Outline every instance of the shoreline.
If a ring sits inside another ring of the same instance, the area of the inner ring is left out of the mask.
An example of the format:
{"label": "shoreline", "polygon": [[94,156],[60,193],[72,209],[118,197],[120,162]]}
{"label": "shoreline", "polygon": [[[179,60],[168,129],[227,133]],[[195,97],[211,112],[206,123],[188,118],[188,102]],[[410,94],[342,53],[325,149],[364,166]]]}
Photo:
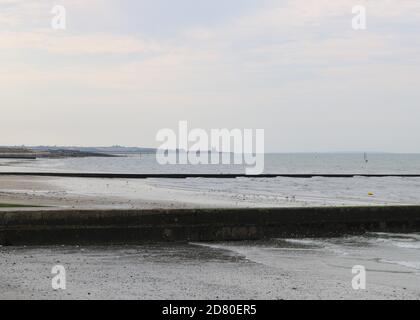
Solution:
{"label": "shoreline", "polygon": [[187,179],[126,179],[84,178],[0,175],[0,202],[65,210],[74,209],[164,209],[187,208],[249,208],[292,207],[374,206],[391,205],[420,205],[417,192],[420,178],[365,178],[359,177],[351,179],[329,178],[296,179],[292,178],[273,178],[203,179],[199,178]]}
{"label": "shoreline", "polygon": [[[23,176],[0,175],[0,202],[24,206],[20,208],[0,208],[0,244],[54,244],[83,242],[88,243],[135,243],[151,241],[201,241],[254,240],[278,237],[334,236],[372,231],[420,231],[420,203],[411,200],[416,194],[417,179],[374,178],[356,178],[352,180],[319,178],[307,179],[282,178],[276,179],[226,179],[219,183],[220,179],[124,179]],[[394,189],[397,183],[411,186],[406,193],[395,194]],[[369,195],[371,190],[380,190],[382,194],[378,196]],[[248,188],[251,180],[254,188]]]}

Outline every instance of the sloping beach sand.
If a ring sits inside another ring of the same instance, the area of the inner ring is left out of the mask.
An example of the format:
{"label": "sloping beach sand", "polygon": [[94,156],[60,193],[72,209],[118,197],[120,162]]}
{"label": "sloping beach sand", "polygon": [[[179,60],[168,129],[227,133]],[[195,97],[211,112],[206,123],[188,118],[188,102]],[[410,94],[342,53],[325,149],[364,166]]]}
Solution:
{"label": "sloping beach sand", "polygon": [[109,209],[113,208],[130,209],[155,208],[248,207],[282,207],[380,205],[413,205],[420,204],[418,193],[420,186],[420,178],[366,178],[358,177],[349,179],[331,178],[321,178],[303,179],[281,178],[265,179],[261,178],[219,179],[138,179],[103,179],[81,178],[63,178],[28,176],[0,176],[0,203],[11,203],[61,208],[65,209],[72,208],[84,209],[101,208]]}

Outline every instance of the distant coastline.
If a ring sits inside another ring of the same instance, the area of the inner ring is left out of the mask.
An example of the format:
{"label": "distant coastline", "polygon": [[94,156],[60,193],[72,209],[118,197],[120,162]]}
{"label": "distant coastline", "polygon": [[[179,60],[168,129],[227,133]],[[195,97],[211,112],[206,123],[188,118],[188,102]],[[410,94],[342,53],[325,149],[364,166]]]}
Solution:
{"label": "distant coastline", "polygon": [[50,146],[44,146],[26,147],[0,147],[0,159],[26,159],[49,158],[71,158],[94,157],[117,157],[122,154],[139,154],[152,153],[156,152],[156,149],[148,148],[126,147],[119,146],[105,147],[72,147]]}

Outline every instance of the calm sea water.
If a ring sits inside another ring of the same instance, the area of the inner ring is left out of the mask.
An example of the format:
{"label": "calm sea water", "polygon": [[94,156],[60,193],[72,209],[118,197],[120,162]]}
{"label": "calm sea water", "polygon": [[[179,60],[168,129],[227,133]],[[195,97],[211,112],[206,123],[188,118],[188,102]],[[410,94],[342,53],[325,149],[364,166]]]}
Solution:
{"label": "calm sea water", "polygon": [[[395,173],[420,174],[420,154],[368,154],[366,159],[364,154],[269,154],[265,155],[264,173],[270,174],[295,173]],[[58,159],[16,160],[10,160],[0,159],[0,171],[31,171],[91,172],[114,173],[245,173],[245,167],[241,165],[159,165],[154,154],[146,155],[130,155],[114,158],[80,158]]]}

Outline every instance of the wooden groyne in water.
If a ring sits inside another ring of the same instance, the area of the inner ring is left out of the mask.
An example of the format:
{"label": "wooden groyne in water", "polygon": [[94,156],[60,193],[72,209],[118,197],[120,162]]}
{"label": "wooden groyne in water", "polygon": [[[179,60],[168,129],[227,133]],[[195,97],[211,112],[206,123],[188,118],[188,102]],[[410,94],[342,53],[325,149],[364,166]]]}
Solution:
{"label": "wooden groyne in water", "polygon": [[178,209],[130,210],[49,210],[17,211],[9,210],[0,212],[0,245],[45,245],[78,244],[138,244],[146,242],[179,241],[221,241],[252,240],[287,237],[328,237],[349,234],[362,234],[367,231],[378,232],[420,232],[420,206],[373,206],[371,207],[334,207],[300,208],[257,208],[235,209]]}
{"label": "wooden groyne in water", "polygon": [[359,173],[337,174],[310,173],[306,174],[265,174],[257,175],[235,174],[208,174],[204,173],[190,174],[134,174],[108,173],[82,173],[60,172],[0,172],[0,176],[36,176],[47,177],[82,178],[119,179],[143,179],[156,178],[181,179],[194,178],[217,179],[253,178],[275,178],[279,177],[290,178],[314,178],[318,177],[329,178],[351,178],[360,177],[377,178],[390,177],[413,178],[420,178],[420,174],[395,174],[391,173],[371,174]]}
{"label": "wooden groyne in water", "polygon": [[28,159],[33,160],[37,158],[36,155],[32,154],[19,154],[21,153],[14,154],[10,154],[0,153],[0,159]]}

